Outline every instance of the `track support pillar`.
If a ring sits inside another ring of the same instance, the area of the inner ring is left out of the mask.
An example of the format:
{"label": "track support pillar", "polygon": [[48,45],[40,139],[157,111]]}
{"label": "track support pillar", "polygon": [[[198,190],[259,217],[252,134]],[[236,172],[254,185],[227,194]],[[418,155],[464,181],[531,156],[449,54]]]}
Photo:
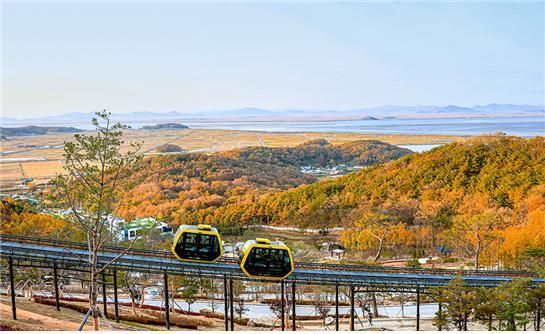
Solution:
{"label": "track support pillar", "polygon": [[350,331],[354,331],[355,326],[354,322],[355,314],[355,300],[354,302],[355,296],[355,290],[354,286],[350,286],[350,324],[349,329]]}
{"label": "track support pillar", "polygon": [[280,299],[281,305],[281,330],[284,331],[285,329],[285,301],[284,286],[284,282],[283,279],[280,283],[281,287]]}
{"label": "track support pillar", "polygon": [[336,282],[335,287],[335,330],[338,331],[339,331],[339,286],[338,282]]}
{"label": "track support pillar", "polygon": [[228,309],[228,294],[227,279],[225,274],[224,277],[223,281],[224,289],[224,294],[223,292],[224,300],[224,317],[225,327],[225,331],[228,331],[229,329]]}
{"label": "track support pillar", "polygon": [[233,279],[230,279],[229,284],[229,291],[230,311],[230,330],[233,331],[234,331],[234,308],[233,303],[234,305],[233,290]]}
{"label": "track support pillar", "polygon": [[168,331],[169,329],[170,331],[170,312],[168,284],[168,275],[166,271],[164,273],[164,280],[163,284],[164,292],[165,314],[166,327]]}
{"label": "track support pillar", "polygon": [[55,262],[54,265],[53,269],[54,275],[54,281],[55,299],[55,303],[57,311],[60,311],[59,293],[58,278],[58,270],[57,265]]}
{"label": "track support pillar", "polygon": [[418,287],[416,290],[417,299],[416,306],[416,331],[419,331],[420,329],[420,290]]}
{"label": "track support pillar", "polygon": [[104,315],[107,319],[108,318],[107,311],[107,306],[106,281],[106,276],[104,271],[103,270],[101,276],[102,280],[102,284],[103,302]]}
{"label": "track support pillar", "polygon": [[115,319],[116,323],[119,323],[120,322],[119,315],[119,309],[118,294],[117,275],[117,271],[114,267],[113,271],[113,275],[114,295],[114,305]]}
{"label": "track support pillar", "polygon": [[13,259],[10,257],[8,261],[9,270],[10,284],[10,288],[12,312],[12,316],[13,320],[17,320],[16,313],[16,304],[15,300],[16,294],[14,280]]}
{"label": "track support pillar", "polygon": [[292,284],[292,331],[296,331],[296,284],[294,281]]}

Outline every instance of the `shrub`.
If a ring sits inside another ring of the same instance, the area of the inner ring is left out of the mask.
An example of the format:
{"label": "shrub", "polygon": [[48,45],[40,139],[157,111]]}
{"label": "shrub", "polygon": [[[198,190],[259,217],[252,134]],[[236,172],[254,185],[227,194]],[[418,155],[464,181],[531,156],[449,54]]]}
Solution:
{"label": "shrub", "polygon": [[421,268],[421,266],[417,258],[410,258],[407,262],[407,267],[412,268]]}
{"label": "shrub", "polygon": [[156,152],[160,153],[164,153],[181,152],[183,151],[181,147],[177,145],[171,144],[165,144],[160,146],[159,145],[156,149]]}
{"label": "shrub", "polygon": [[441,261],[444,263],[454,263],[459,261],[459,259],[457,258],[445,258]]}

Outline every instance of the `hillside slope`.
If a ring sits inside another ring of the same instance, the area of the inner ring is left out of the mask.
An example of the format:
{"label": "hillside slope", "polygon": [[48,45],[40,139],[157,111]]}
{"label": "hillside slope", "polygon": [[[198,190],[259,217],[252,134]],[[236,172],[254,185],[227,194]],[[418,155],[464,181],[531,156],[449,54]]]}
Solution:
{"label": "hillside slope", "polygon": [[317,228],[339,226],[347,227],[343,239],[346,246],[358,249],[377,249],[379,258],[382,244],[393,249],[410,248],[429,248],[442,244],[447,244],[464,254],[474,256],[485,249],[510,247],[509,243],[520,243],[519,249],[512,252],[519,254],[527,246],[545,246],[545,235],[533,234],[533,242],[522,242],[511,240],[517,229],[527,228],[527,224],[535,221],[534,226],[541,226],[541,231],[545,230],[545,138],[539,137],[528,139],[501,136],[497,137],[479,137],[466,142],[449,144],[424,153],[409,155],[398,160],[379,165],[333,180],[320,182],[277,193],[266,194],[257,201],[245,204],[225,205],[212,212],[211,222],[219,225],[246,224],[256,221],[274,224]]}
{"label": "hillside slope", "polygon": [[315,177],[301,172],[301,165],[323,166],[333,164],[360,165],[369,165],[386,162],[411,153],[411,151],[378,141],[360,141],[339,145],[332,145],[324,140],[315,140],[295,147],[287,148],[253,147],[213,154],[187,154],[175,156],[166,156],[147,158],[140,165],[130,179],[131,189],[125,195],[126,203],[121,212],[126,219],[150,215],[164,219],[176,225],[186,222],[200,221],[214,212],[216,208],[231,203],[251,203],[259,196],[267,192],[275,192],[318,181]]}

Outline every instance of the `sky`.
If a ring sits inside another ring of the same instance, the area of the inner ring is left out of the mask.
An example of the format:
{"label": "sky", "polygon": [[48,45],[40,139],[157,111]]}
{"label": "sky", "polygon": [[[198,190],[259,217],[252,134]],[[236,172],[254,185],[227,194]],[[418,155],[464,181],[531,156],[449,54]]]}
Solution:
{"label": "sky", "polygon": [[115,112],[147,111],[164,112],[173,110],[192,113],[248,107],[271,109],[347,110],[384,105],[471,105],[492,103],[545,104],[544,3],[273,3],[103,3],[37,3],[3,2],[2,10],[2,116],[7,117],[28,117],[106,109]]}

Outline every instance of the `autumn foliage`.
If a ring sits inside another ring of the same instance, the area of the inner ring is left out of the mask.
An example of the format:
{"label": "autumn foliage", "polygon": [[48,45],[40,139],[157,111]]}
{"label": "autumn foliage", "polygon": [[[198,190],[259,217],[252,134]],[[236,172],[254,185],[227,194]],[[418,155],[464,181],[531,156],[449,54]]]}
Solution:
{"label": "autumn foliage", "polygon": [[381,247],[392,249],[401,247],[430,249],[439,245],[447,245],[463,256],[473,257],[476,269],[481,265],[490,265],[500,262],[506,266],[513,266],[517,257],[528,247],[545,247],[544,227],[545,141],[543,137],[529,139],[501,136],[483,136],[465,142],[449,144],[425,153],[409,155],[392,162],[374,166],[338,179],[314,183],[280,192],[276,191],[225,202],[220,206],[187,213],[189,219],[201,220],[221,226],[260,223],[316,228],[342,226],[347,228],[342,237],[346,246],[362,249],[373,249],[378,260]]}
{"label": "autumn foliage", "polygon": [[367,165],[389,161],[410,153],[410,151],[378,141],[358,141],[341,145],[332,145],[324,140],[314,140],[295,147],[284,148],[252,147],[213,154],[187,154],[175,156],[164,156],[149,158],[142,161],[129,181],[131,188],[125,195],[125,203],[120,212],[127,219],[146,216],[154,216],[169,222],[174,226],[184,223],[205,222],[220,225],[236,225],[258,219],[251,211],[237,210],[226,212],[222,209],[235,207],[246,208],[264,195],[316,182],[316,177],[301,172],[300,166],[316,166],[342,164],[357,165]]}
{"label": "autumn foliage", "polygon": [[1,233],[56,239],[71,239],[76,241],[80,239],[83,240],[77,230],[74,226],[61,219],[48,214],[41,214],[36,212],[35,208],[28,207],[28,204],[21,204],[9,198],[0,201],[0,207]]}
{"label": "autumn foliage", "polygon": [[[499,136],[479,136],[470,140],[444,145],[424,153],[410,154],[404,149],[376,141],[360,141],[342,145],[332,145],[322,140],[312,141],[293,148],[248,148],[213,154],[191,154],[151,157],[140,162],[135,171],[127,180],[130,189],[125,193],[121,214],[128,220],[137,217],[154,216],[176,227],[183,223],[206,223],[218,226],[223,234],[253,224],[283,225],[305,228],[345,227],[340,239],[347,248],[364,252],[376,260],[392,255],[406,256],[416,250],[429,253],[439,246],[446,246],[455,251],[456,255],[470,259],[475,267],[494,266],[527,269],[520,259],[530,253],[539,254],[545,247],[545,137],[526,138]],[[47,235],[71,233],[61,220],[45,216],[29,216],[25,213],[13,212],[2,206],[3,230],[15,234]],[[300,166],[325,164],[365,165],[369,167],[336,179],[319,181],[313,176],[301,173]]]}

